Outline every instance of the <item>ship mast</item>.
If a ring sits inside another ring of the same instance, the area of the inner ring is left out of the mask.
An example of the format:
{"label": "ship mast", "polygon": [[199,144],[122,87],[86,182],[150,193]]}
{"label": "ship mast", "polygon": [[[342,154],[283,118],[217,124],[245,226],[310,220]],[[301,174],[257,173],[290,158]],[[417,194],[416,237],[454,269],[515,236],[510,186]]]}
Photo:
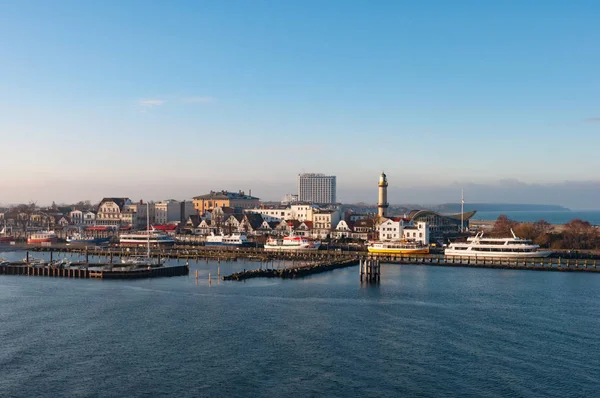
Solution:
{"label": "ship mast", "polygon": [[147,209],[147,256],[150,261],[150,234],[149,215],[149,204],[147,201],[146,205]]}
{"label": "ship mast", "polygon": [[461,189],[461,232],[464,232],[464,202],[465,204],[464,197],[464,189]]}

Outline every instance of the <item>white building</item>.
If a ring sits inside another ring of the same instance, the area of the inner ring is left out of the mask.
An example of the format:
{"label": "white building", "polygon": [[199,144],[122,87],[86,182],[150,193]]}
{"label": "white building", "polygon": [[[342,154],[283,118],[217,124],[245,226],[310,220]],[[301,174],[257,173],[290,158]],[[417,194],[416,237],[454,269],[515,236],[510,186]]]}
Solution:
{"label": "white building", "polygon": [[336,176],[327,176],[323,174],[310,173],[298,174],[298,201],[327,204],[332,204],[336,203]]}
{"label": "white building", "polygon": [[425,244],[429,244],[429,225],[425,222],[417,222],[413,225],[405,226],[403,232],[403,239],[410,241],[414,241],[419,242]]}
{"label": "white building", "polygon": [[188,219],[190,215],[197,214],[192,201],[186,201],[166,200],[166,201],[155,203],[155,216],[154,223],[159,225],[173,223],[183,222]]}
{"label": "white building", "polygon": [[85,222],[83,222],[83,217],[84,213],[80,210],[74,210],[69,213],[69,216],[73,225],[81,225]]}
{"label": "white building", "polygon": [[93,211],[89,211],[83,214],[83,224],[87,226],[94,226],[96,223],[96,213],[92,212]]}
{"label": "white building", "polygon": [[332,232],[337,226],[341,219],[341,214],[338,210],[332,209],[315,209],[312,216],[313,236],[320,238],[324,238]]}
{"label": "white building", "polygon": [[98,210],[96,218],[96,224],[102,226],[120,226],[122,222],[122,218],[121,215],[124,208],[131,203],[130,199],[126,198],[116,198],[103,198],[98,206]]}
{"label": "white building", "polygon": [[379,240],[384,241],[389,241],[406,240],[420,242],[425,244],[429,244],[429,228],[427,223],[423,222],[417,222],[413,225],[410,221],[402,218],[388,218],[377,227],[379,235]]}
{"label": "white building", "polygon": [[403,236],[403,229],[405,224],[408,222],[401,218],[389,218],[384,221],[378,226],[379,240],[384,241],[390,241],[401,240]]}
{"label": "white building", "polygon": [[296,202],[298,202],[298,194],[287,194],[282,198],[281,203],[283,205],[287,205]]}

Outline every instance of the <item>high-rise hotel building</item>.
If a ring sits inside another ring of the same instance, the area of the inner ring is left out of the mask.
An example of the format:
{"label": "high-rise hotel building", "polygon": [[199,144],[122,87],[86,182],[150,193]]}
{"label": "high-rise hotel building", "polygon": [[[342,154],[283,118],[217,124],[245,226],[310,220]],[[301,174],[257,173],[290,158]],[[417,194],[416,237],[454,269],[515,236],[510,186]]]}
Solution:
{"label": "high-rise hotel building", "polygon": [[323,174],[308,173],[298,174],[298,200],[304,202],[308,202],[324,204],[332,204],[336,203],[336,176],[327,176]]}

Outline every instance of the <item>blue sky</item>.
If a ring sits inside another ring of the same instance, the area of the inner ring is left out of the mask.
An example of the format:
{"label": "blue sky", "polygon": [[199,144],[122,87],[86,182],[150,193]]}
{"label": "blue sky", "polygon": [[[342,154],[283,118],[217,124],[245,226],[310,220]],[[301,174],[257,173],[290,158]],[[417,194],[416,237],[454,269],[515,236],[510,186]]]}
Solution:
{"label": "blue sky", "polygon": [[[96,199],[112,195],[159,199],[197,195],[212,189],[249,190],[264,199],[276,199],[294,190],[298,172],[323,172],[337,175],[342,201],[376,201],[376,178],[383,169],[389,175],[393,202],[444,202],[458,197],[459,187],[484,187],[470,192],[473,201],[513,202],[523,200],[595,209],[599,199],[600,96],[599,3],[576,1],[328,1],[102,1],[13,1],[0,3],[0,133],[6,170],[0,181],[0,202]],[[572,195],[553,197],[547,187],[568,189]]]}

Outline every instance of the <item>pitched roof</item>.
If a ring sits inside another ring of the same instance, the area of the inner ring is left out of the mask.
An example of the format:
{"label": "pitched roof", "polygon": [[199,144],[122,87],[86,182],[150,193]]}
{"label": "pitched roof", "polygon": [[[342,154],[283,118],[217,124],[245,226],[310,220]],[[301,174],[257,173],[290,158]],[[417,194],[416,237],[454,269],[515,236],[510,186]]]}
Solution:
{"label": "pitched roof", "polygon": [[129,198],[125,198],[121,197],[122,198],[116,197],[106,197],[101,200],[98,206],[99,207],[106,202],[112,201],[113,202],[122,210],[126,202],[129,201]]}
{"label": "pitched roof", "polygon": [[252,229],[256,229],[260,228],[263,223],[264,220],[261,214],[251,213],[246,213],[245,215],[245,219],[247,220],[250,225]]}
{"label": "pitched roof", "polygon": [[198,215],[190,215],[188,218],[188,222],[191,222],[193,227],[197,227],[200,223],[202,220],[200,216]]}

